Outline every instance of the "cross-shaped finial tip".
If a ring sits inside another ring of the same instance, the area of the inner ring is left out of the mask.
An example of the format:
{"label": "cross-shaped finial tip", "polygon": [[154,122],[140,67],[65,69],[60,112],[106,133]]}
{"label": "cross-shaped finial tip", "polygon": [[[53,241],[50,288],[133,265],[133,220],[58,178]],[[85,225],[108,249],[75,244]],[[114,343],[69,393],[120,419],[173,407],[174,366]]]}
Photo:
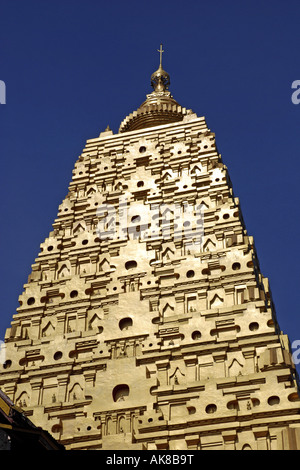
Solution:
{"label": "cross-shaped finial tip", "polygon": [[162,66],[162,53],[164,52],[163,47],[162,43],[161,45],[160,43],[160,48],[161,49],[157,50],[160,54],[160,66]]}

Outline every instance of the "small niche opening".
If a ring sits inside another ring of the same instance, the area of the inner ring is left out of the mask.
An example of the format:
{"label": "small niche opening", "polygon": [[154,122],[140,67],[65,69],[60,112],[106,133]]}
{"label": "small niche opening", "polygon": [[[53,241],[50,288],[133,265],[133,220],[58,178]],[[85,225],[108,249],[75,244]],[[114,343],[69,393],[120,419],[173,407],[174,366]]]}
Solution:
{"label": "small niche opening", "polygon": [[211,404],[207,405],[205,411],[207,412],[205,413],[211,414],[216,412],[217,410],[217,406],[214,404]]}
{"label": "small niche opening", "polygon": [[131,318],[127,317],[122,319],[121,319],[119,323],[119,327],[121,331],[127,330],[132,326],[133,322]]}
{"label": "small niche opening", "polygon": [[257,331],[259,328],[259,324],[257,322],[253,322],[249,324],[249,327],[250,331]]}
{"label": "small niche opening", "polygon": [[235,270],[239,270],[241,267],[240,263],[236,262],[234,264],[233,262],[232,269]]}
{"label": "small niche opening", "polygon": [[58,360],[62,358],[63,355],[61,351],[57,351],[54,355],[54,357],[53,355],[54,360]]}
{"label": "small niche opening", "polygon": [[129,386],[125,384],[122,384],[115,386],[112,393],[114,402],[124,401],[129,395]]}
{"label": "small niche opening", "polygon": [[34,304],[35,302],[35,298],[34,297],[30,297],[27,301],[27,305],[29,305],[29,306]]}
{"label": "small niche opening", "polygon": [[193,340],[197,340],[201,338],[201,332],[197,330],[193,332],[191,336]]}
{"label": "small niche opening", "polygon": [[271,406],[279,404],[280,400],[281,399],[277,396],[271,396],[270,398],[269,396],[268,403]]}
{"label": "small niche opening", "polygon": [[196,273],[192,270],[188,270],[190,271],[187,271],[186,276],[188,278],[193,278],[195,274]]}
{"label": "small niche opening", "polygon": [[128,270],[132,269],[137,267],[137,262],[134,260],[130,260],[125,263],[125,268]]}

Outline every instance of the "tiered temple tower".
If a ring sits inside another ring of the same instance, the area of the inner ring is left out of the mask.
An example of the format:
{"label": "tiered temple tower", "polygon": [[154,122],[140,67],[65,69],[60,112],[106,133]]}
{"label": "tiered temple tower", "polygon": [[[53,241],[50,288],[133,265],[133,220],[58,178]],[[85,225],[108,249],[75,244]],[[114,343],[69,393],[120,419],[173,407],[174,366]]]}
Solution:
{"label": "tiered temple tower", "polygon": [[95,138],[88,140],[75,166],[68,193],[61,205],[50,236],[43,242],[19,301],[20,305],[6,333],[6,361],[0,368],[0,389],[37,425],[48,431],[68,449],[200,449],[298,449],[300,444],[300,406],[296,374],[287,337],[279,329],[267,279],[261,273],[252,237],[246,231],[238,200],[234,195],[227,170],[216,147],[215,136],[207,127],[205,119],[180,106],[168,91],[170,80],[161,64],[151,78],[153,90],[142,105],[123,121],[117,134],[108,129]]}

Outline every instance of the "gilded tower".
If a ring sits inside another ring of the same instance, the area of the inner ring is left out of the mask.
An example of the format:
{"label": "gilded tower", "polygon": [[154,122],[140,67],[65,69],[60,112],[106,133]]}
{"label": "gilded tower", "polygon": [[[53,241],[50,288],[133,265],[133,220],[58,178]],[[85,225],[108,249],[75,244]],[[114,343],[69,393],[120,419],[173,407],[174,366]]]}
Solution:
{"label": "gilded tower", "polygon": [[48,238],[43,242],[19,301],[19,307],[5,336],[5,363],[1,365],[0,388],[26,415],[36,426],[41,426],[68,449],[127,449],[136,450],[171,449],[235,449],[298,449],[300,445],[300,406],[296,373],[287,336],[280,332],[267,278],[261,274],[252,236],[247,233],[238,200],[234,195],[227,168],[217,150],[215,136],[206,125],[205,119],[178,104],[169,91],[170,77],[163,68],[161,47],[159,68],[151,76],[152,91],[138,109],[125,117],[116,135],[108,128],[98,137],[88,140],[75,165],[68,193],[61,205]]}

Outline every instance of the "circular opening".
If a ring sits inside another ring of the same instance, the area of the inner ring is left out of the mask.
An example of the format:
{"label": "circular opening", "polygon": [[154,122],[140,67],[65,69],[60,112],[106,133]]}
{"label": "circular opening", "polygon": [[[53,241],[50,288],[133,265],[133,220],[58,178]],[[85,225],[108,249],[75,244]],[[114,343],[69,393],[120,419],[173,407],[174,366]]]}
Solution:
{"label": "circular opening", "polygon": [[249,324],[249,327],[250,331],[255,331],[259,329],[259,324],[257,322],[253,322]]}
{"label": "circular opening", "polygon": [[260,400],[256,398],[252,398],[252,404],[254,407],[259,406],[260,402]]}
{"label": "circular opening", "polygon": [[54,360],[58,360],[62,358],[62,354],[63,355],[61,351],[57,351],[54,355],[54,357],[53,355]]}
{"label": "circular opening", "polygon": [[124,384],[120,384],[115,387],[114,388],[112,392],[113,398],[114,401],[116,402],[125,400],[126,398],[129,394],[129,389],[128,385]]}
{"label": "circular opening", "polygon": [[125,264],[125,267],[127,270],[132,269],[137,267],[137,262],[134,260],[129,260],[131,261],[127,261]]}
{"label": "circular opening", "polygon": [[30,297],[27,301],[28,306],[29,305],[33,305],[35,302],[35,298],[34,297]]}
{"label": "circular opening", "polygon": [[188,278],[193,278],[195,274],[196,273],[192,270],[188,270],[190,271],[187,271],[186,276]]}
{"label": "circular opening", "polygon": [[189,221],[185,221],[183,224],[184,227],[186,227],[190,226],[190,222]]}
{"label": "circular opening", "polygon": [[56,425],[53,425],[51,430],[52,430],[53,433],[57,433],[61,431],[61,426],[58,424],[54,424]]}
{"label": "circular opening", "polygon": [[131,222],[139,222],[141,219],[139,215],[136,215],[131,218]]}
{"label": "circular opening", "polygon": [[228,219],[230,217],[229,214],[224,214],[223,217],[223,219]]}
{"label": "circular opening", "polygon": [[47,250],[50,251],[52,251],[54,247],[52,246],[48,246]]}
{"label": "circular opening", "polygon": [[201,338],[201,334],[200,331],[197,330],[193,332],[191,336],[193,340],[197,340]]}
{"label": "circular opening", "polygon": [[12,363],[12,361],[10,360],[6,360],[3,365],[4,370],[5,369],[9,369],[11,367]]}
{"label": "circular opening", "polygon": [[86,239],[82,241],[82,245],[87,245],[88,243],[88,239],[87,241]]}
{"label": "circular opening", "polygon": [[121,331],[126,330],[132,326],[133,322],[131,318],[127,317],[122,319],[121,319],[119,323],[119,327]]}
{"label": "circular opening", "polygon": [[139,152],[142,153],[146,152],[146,147],[145,146],[141,146],[139,149]]}
{"label": "circular opening", "polygon": [[77,290],[73,290],[72,292],[71,290],[70,297],[73,298],[74,298],[78,296],[78,291]]}
{"label": "circular opening", "polygon": [[279,404],[280,400],[278,396],[271,396],[270,398],[269,396],[268,403],[271,406],[278,404]]}
{"label": "circular opening", "polygon": [[215,413],[217,409],[217,406],[214,404],[211,404],[207,405],[205,410],[207,414]]}
{"label": "circular opening", "polygon": [[234,409],[237,410],[239,409],[238,402],[239,401],[234,400],[227,403],[227,408],[230,410]]}
{"label": "circular opening", "polygon": [[240,263],[236,262],[234,264],[233,262],[232,269],[235,270],[239,270],[241,267]]}
{"label": "circular opening", "polygon": [[288,396],[288,400],[291,402],[298,402],[300,399],[298,393],[295,392],[293,393]]}
{"label": "circular opening", "polygon": [[144,186],[144,182],[143,181],[139,181],[137,184],[137,187],[143,187]]}

